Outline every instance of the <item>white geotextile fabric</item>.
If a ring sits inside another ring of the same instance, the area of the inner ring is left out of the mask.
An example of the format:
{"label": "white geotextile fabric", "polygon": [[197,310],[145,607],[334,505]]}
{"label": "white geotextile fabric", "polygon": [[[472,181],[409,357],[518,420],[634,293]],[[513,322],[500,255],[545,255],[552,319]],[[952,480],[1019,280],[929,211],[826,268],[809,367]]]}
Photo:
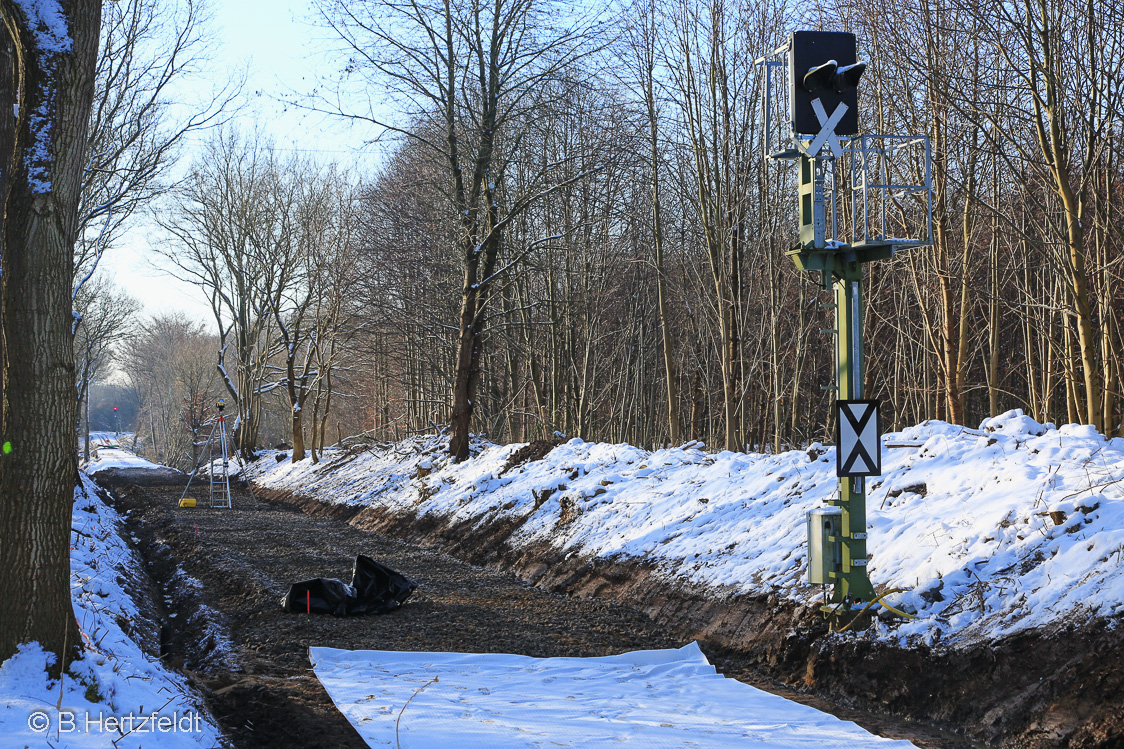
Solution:
{"label": "white geotextile fabric", "polygon": [[309,648],[314,671],[335,703],[370,746],[407,749],[498,749],[512,747],[571,747],[583,749],[629,746],[647,749],[771,747],[857,749],[874,746],[901,749],[913,744],[876,737],[850,722],[719,675],[694,643],[677,650],[640,651],[599,658],[535,658],[517,655],[343,650],[317,647]]}

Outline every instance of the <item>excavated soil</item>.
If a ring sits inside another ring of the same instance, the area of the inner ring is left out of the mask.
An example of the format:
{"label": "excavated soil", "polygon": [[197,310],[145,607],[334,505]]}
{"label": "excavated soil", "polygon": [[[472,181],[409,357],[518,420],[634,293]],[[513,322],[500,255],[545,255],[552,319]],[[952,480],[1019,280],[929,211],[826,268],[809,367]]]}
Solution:
{"label": "excavated soil", "polygon": [[[161,618],[160,656],[189,675],[234,747],[364,747],[363,741],[333,705],[309,667],[307,648],[311,645],[356,649],[519,653],[534,656],[598,656],[638,649],[680,647],[694,637],[682,629],[653,621],[643,610],[617,600],[587,596],[602,586],[581,588],[582,598],[534,586],[510,573],[488,570],[409,539],[395,527],[381,533],[352,518],[334,517],[317,503],[255,499],[242,489],[234,491],[233,509],[177,508],[182,489],[172,486],[139,486],[120,479],[111,483],[115,507],[128,514],[126,524],[156,589],[152,611]],[[385,616],[345,618],[283,613],[279,603],[291,582],[314,577],[348,578],[357,553],[369,555],[417,581],[419,589],[401,608]],[[850,709],[788,688],[758,673],[758,656],[711,642],[703,643],[708,656],[725,674],[855,721],[881,735],[912,740],[919,747],[968,747],[964,739],[868,711]]]}
{"label": "excavated soil", "polygon": [[535,587],[587,601],[628,601],[664,627],[665,636],[699,640],[713,660],[723,659],[728,673],[748,680],[764,678],[860,711],[858,715],[881,715],[926,724],[945,733],[909,736],[921,746],[957,746],[969,741],[998,746],[1034,749],[1065,747],[1086,749],[1124,746],[1124,645],[1119,620],[1089,619],[1079,614],[1048,631],[1029,632],[970,647],[902,649],[828,631],[816,611],[771,597],[759,598],[671,584],[640,561],[589,560],[565,555],[548,546],[514,548],[506,542],[519,525],[515,520],[495,520],[478,525],[451,525],[433,517],[321,503],[314,498],[258,489],[259,497],[319,518],[333,518],[357,528],[431,546],[488,569],[513,572]]}

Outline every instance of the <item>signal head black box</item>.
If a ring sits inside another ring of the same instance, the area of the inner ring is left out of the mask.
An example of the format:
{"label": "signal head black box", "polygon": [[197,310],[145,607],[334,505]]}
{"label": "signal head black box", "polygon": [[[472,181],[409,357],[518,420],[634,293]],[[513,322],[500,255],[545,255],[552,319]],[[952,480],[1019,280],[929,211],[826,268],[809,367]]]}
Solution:
{"label": "signal head black box", "polygon": [[792,34],[789,54],[790,76],[790,117],[794,133],[814,136],[821,131],[822,126],[812,106],[812,100],[819,98],[829,118],[840,103],[846,104],[847,110],[833,130],[838,136],[858,134],[858,100],[856,83],[861,70],[854,76],[839,75],[836,71],[845,70],[857,63],[856,36],[846,32],[797,31]]}

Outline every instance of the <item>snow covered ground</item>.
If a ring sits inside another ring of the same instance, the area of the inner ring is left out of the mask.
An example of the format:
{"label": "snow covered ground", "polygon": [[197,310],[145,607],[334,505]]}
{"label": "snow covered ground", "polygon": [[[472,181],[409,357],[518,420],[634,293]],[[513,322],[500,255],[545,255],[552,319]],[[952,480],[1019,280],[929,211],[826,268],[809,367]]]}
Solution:
{"label": "snow covered ground", "polygon": [[[500,654],[355,652],[312,647],[309,652],[317,674],[339,708],[371,746],[472,747],[572,746],[584,749],[625,743],[647,747],[720,747],[764,744],[792,749],[804,747],[910,747],[909,742],[881,739],[849,722],[718,675],[694,644],[677,651],[647,651],[600,658],[537,658]],[[43,733],[57,747],[218,746],[220,732],[198,711],[180,677],[149,661],[118,625],[139,614],[122,587],[139,562],[118,535],[121,519],[94,494],[85,476],[83,490],[76,493],[74,521],[78,542],[72,554],[76,613],[91,650],[63,685],[62,712],[56,709],[59,685],[45,680],[46,655],[34,645],[0,666],[0,696],[9,710],[0,711],[0,746],[44,746]],[[123,451],[103,449],[103,460],[86,467],[91,472],[111,468],[143,468],[144,462]],[[423,694],[414,692],[436,675],[439,679]]]}
{"label": "snow covered ground", "polygon": [[124,448],[108,447],[100,447],[90,462],[82,467],[84,472],[91,475],[104,470],[115,469],[168,470],[166,467],[153,463],[137,456]]}
{"label": "snow covered ground", "polygon": [[84,475],[76,491],[72,520],[71,578],[74,609],[85,644],[85,657],[73,664],[62,682],[48,680],[45,672],[50,656],[36,642],[26,645],[0,666],[0,746],[73,748],[216,747],[221,743],[218,729],[201,710],[183,678],[146,655],[122,627],[138,617],[138,609],[127,590],[141,563],[120,537],[121,518],[96,495],[93,483]]}
{"label": "snow covered ground", "polygon": [[640,651],[599,658],[539,658],[502,654],[426,653],[309,648],[314,670],[335,703],[371,747],[409,746],[418,749],[511,749],[549,746],[596,749],[628,745],[649,749],[691,747],[740,749],[749,746],[819,749],[908,748],[912,743],[879,738],[852,723],[719,675],[694,643],[677,650]]}
{"label": "snow covered ground", "polygon": [[[834,448],[819,446],[777,454],[707,453],[699,443],[650,452],[627,445],[568,441],[541,459],[503,472],[506,461],[521,445],[484,445],[476,458],[459,465],[449,463],[438,438],[418,438],[356,454],[329,451],[323,463],[259,460],[247,470],[263,486],[309,494],[334,503],[369,505],[477,523],[512,517],[522,522],[510,541],[518,545],[546,543],[586,557],[629,557],[654,562],[667,578],[707,584],[720,593],[776,594],[798,602],[812,602],[821,589],[806,584],[805,513],[831,497],[836,489]],[[971,429],[933,420],[883,437],[883,476],[868,480],[870,576],[878,589],[902,588],[886,601],[919,615],[913,622],[879,622],[867,636],[956,647],[1065,621],[1124,615],[1124,439],[1107,440],[1090,427],[1043,425],[1013,410]]]}
{"label": "snow covered ground", "polygon": [[118,447],[126,445],[131,445],[135,440],[135,434],[131,432],[95,431],[91,431],[90,435],[91,447]]}

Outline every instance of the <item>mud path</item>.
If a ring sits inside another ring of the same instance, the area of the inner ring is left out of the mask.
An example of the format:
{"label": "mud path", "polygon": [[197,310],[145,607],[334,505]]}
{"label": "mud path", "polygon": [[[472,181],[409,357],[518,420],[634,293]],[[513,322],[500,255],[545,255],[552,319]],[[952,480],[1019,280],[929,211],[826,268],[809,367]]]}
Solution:
{"label": "mud path", "polygon": [[[176,507],[182,488],[118,484],[112,488],[118,510],[129,512],[128,526],[155,582],[162,587],[162,656],[191,675],[235,747],[364,747],[362,740],[335,708],[310,669],[306,649],[311,645],[356,649],[519,653],[536,657],[608,655],[629,650],[678,647],[684,644],[632,606],[596,598],[573,598],[532,587],[512,575],[486,571],[439,552],[403,542],[324,516],[314,516],[256,498],[236,489],[231,510],[183,509]],[[357,553],[366,554],[413,578],[420,587],[402,608],[385,616],[342,618],[283,613],[279,602],[291,582],[314,577],[350,578],[352,560]],[[708,650],[708,657],[725,674],[856,722],[881,735],[907,739],[924,748],[969,746],[961,739],[868,713],[842,709],[760,678],[736,652]]]}

